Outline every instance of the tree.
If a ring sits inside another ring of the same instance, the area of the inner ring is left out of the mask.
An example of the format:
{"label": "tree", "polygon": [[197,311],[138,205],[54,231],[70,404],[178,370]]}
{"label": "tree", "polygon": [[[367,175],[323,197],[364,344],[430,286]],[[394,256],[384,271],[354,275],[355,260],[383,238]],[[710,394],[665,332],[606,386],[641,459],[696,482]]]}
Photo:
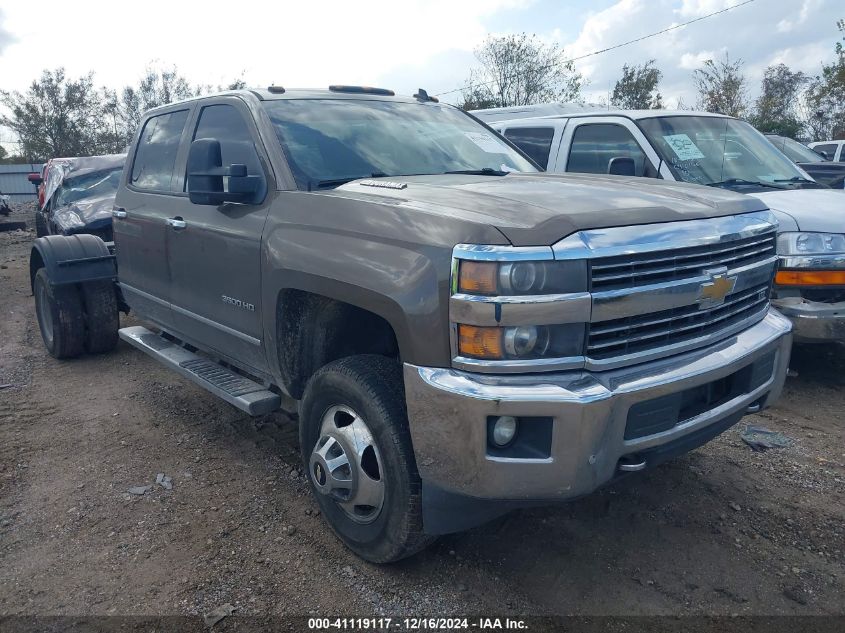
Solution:
{"label": "tree", "polygon": [[118,97],[114,92],[109,95],[109,114],[114,117],[124,145],[128,145],[141,121],[142,116],[147,110],[176,101],[200,95],[209,91],[208,87],[190,85],[189,81],[179,73],[174,65],[171,69],[148,67],[137,86],[125,86]]}
{"label": "tree", "polygon": [[64,68],[58,68],[52,71],[44,70],[40,78],[32,83],[25,93],[14,91],[0,91],[0,100],[8,109],[10,114],[0,116],[0,124],[10,128],[19,138],[22,156],[29,162],[41,162],[51,157],[64,156],[83,156],[103,153],[110,150],[114,139],[102,123],[107,114],[102,94],[93,87],[93,72],[74,80],[67,77]]}
{"label": "tree", "polygon": [[835,48],[836,59],[833,63],[823,65],[821,75],[814,77],[811,81],[804,100],[804,106],[808,113],[808,126],[814,141],[845,138],[845,20],[840,19],[837,23],[837,28],[843,35],[842,40],[836,43]]}
{"label": "tree", "polygon": [[624,64],[622,70],[622,77],[616,82],[610,101],[611,105],[625,109],[658,109],[663,108],[662,97],[658,89],[658,85],[662,77],[662,72],[653,66],[656,60],[652,59],[642,65],[631,66]]}
{"label": "tree", "polygon": [[498,37],[489,36],[481,46],[474,51],[480,66],[472,70],[467,85],[462,94],[464,110],[479,107],[500,107],[562,101],[577,101],[580,97],[580,92],[584,82],[581,74],[576,71],[572,62],[565,60],[562,49],[555,45],[545,45],[536,36],[523,33]]}
{"label": "tree", "polygon": [[780,134],[792,138],[799,136],[804,128],[804,123],[800,120],[798,112],[799,95],[807,81],[806,75],[801,72],[793,72],[784,63],[767,67],[762,80],[760,96],[756,100],[754,113],[749,120],[757,129],[763,132]]}
{"label": "tree", "polygon": [[741,59],[731,62],[727,52],[723,59],[716,61],[709,59],[704,62],[704,68],[695,70],[693,77],[694,84],[698,94],[697,108],[704,110],[739,117],[744,116],[748,106],[746,79],[742,73],[743,62]]}

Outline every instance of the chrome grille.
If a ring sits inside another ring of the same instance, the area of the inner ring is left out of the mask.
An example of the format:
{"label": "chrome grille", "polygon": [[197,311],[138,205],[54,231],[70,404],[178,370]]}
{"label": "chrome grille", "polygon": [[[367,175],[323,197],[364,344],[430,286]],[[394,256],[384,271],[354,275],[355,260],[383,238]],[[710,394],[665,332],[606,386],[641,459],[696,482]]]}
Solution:
{"label": "chrome grille", "polygon": [[662,347],[688,343],[696,339],[710,337],[714,335],[727,336],[764,316],[768,308],[771,286],[771,282],[750,287],[727,296],[723,304],[709,309],[702,309],[696,304],[648,314],[628,317],[590,324],[587,348],[587,356],[592,359],[600,360],[619,356],[636,355]]}
{"label": "chrome grille", "polygon": [[776,233],[772,231],[737,240],[684,248],[638,254],[595,258],[591,264],[591,288],[593,292],[635,288],[642,286],[688,279],[703,274],[706,270],[721,266],[733,269],[764,261],[776,255]]}

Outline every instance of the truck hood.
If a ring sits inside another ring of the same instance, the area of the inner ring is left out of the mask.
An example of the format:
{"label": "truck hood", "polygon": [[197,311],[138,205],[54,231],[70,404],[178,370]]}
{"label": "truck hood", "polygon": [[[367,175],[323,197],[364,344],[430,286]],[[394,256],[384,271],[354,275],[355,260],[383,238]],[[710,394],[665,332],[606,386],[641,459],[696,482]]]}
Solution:
{"label": "truck hood", "polygon": [[841,191],[830,189],[797,189],[793,190],[762,192],[751,195],[761,200],[778,216],[781,231],[802,231],[833,232],[840,233],[845,231],[845,194]]}
{"label": "truck hood", "polygon": [[394,205],[494,226],[515,246],[549,245],[579,230],[708,218],[765,210],[765,204],[755,197],[689,184],[643,178],[577,174],[514,174],[503,176],[448,175],[417,176],[356,180],[322,194],[346,197]]}

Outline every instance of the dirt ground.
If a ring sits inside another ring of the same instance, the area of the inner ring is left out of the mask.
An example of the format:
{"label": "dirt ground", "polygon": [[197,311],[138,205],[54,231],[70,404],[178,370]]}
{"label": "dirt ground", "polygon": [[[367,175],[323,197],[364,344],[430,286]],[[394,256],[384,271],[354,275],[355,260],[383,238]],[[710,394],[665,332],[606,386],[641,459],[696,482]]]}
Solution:
{"label": "dirt ground", "polygon": [[[49,358],[40,340],[27,273],[31,231],[0,235],[0,615],[202,614],[227,602],[242,614],[357,615],[549,614],[616,615],[844,614],[845,600],[845,347],[797,347],[783,398],[775,408],[750,417],[708,445],[670,463],[568,505],[518,512],[473,531],[443,538],[422,554],[396,565],[380,567],[361,562],[341,545],[318,514],[299,466],[295,420],[284,413],[253,420],[123,343],[111,354],[62,362]],[[794,439],[793,446],[756,454],[739,437],[746,424],[760,424]],[[172,491],[155,484],[158,472],[172,477]],[[141,496],[127,493],[129,487],[154,484]]]}

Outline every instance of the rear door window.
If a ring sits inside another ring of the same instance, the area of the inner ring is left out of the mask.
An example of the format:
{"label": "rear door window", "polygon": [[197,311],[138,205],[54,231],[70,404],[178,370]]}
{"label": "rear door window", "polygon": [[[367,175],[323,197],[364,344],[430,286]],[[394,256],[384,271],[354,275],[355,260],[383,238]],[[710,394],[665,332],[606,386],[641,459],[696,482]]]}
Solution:
{"label": "rear door window", "polygon": [[160,192],[172,192],[175,183],[174,168],[182,134],[189,114],[189,110],[180,110],[152,117],[146,121],[139,140],[133,164],[130,184],[139,189]]}
{"label": "rear door window", "polygon": [[574,132],[566,168],[567,172],[607,174],[610,160],[617,157],[628,157],[634,159],[636,175],[643,175],[646,157],[643,151],[629,130],[620,125],[609,123],[593,123],[579,125]]}
{"label": "rear door window", "polygon": [[544,169],[547,169],[554,132],[554,127],[532,127],[528,128],[515,128],[507,129],[503,135],[516,145],[539,165]]}

